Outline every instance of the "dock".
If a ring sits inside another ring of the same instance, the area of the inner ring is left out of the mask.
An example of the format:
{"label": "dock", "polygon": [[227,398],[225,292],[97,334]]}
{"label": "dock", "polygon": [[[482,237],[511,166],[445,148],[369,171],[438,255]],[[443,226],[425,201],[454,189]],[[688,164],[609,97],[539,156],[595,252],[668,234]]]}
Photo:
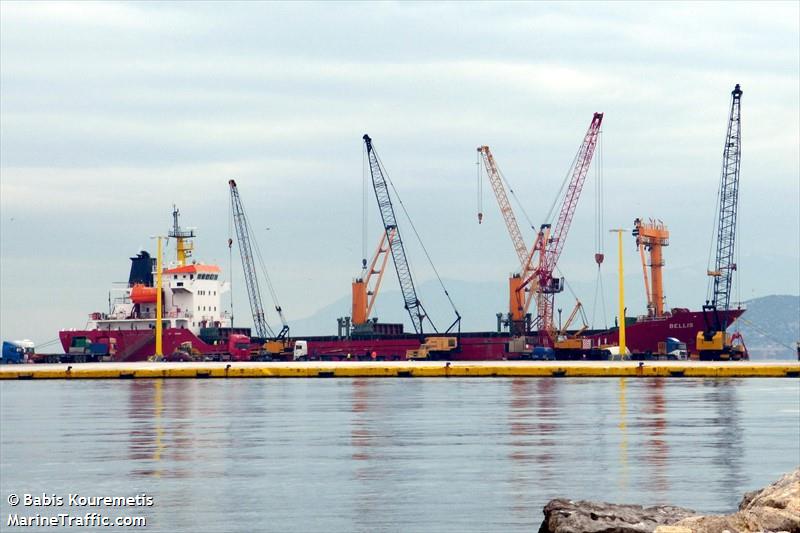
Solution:
{"label": "dock", "polygon": [[370,377],[407,378],[445,377],[450,378],[481,377],[580,377],[584,378],[621,377],[712,378],[800,378],[800,362],[764,362],[630,361],[458,361],[329,362],[303,361],[299,362],[138,362],[63,364],[28,364],[0,366],[0,380],[57,379],[130,379],[201,378],[362,378]]}

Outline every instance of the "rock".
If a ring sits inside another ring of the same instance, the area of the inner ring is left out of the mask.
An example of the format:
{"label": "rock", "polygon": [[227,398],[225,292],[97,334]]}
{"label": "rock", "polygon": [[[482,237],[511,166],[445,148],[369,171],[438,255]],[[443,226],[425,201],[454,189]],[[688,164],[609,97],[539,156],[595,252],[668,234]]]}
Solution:
{"label": "rock", "polygon": [[673,524],[687,517],[697,515],[693,510],[670,506],[643,507],[639,505],[623,505],[561,499],[556,499],[549,502],[544,509],[545,518],[538,533],[652,533],[657,526]]}
{"label": "rock", "polygon": [[704,533],[721,533],[725,530],[742,533],[762,531],[800,533],[800,468],[763,489],[745,494],[739,506],[739,511],[730,515],[716,515],[686,518],[674,525],[681,527],[689,527],[693,532]]}
{"label": "rock", "polygon": [[800,467],[763,489],[746,493],[739,506],[739,510],[733,514],[700,516],[692,510],[670,506],[643,507],[638,505],[623,505],[562,499],[551,500],[544,508],[544,519],[538,533],[724,533],[779,532],[800,533]]}

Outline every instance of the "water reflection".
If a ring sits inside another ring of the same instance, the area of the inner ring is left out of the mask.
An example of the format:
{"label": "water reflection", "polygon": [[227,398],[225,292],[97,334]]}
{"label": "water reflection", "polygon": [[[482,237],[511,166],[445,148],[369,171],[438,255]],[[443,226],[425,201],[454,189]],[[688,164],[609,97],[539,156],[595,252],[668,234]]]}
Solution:
{"label": "water reflection", "polygon": [[[133,467],[131,472],[134,477],[158,477],[165,476],[181,478],[190,474],[186,468],[173,465],[188,461],[192,458],[194,440],[191,435],[192,423],[190,413],[192,396],[188,393],[185,387],[169,387],[169,406],[165,407],[164,395],[165,381],[158,380],[134,380],[129,382],[128,419],[130,423],[127,440],[128,450],[127,457]],[[174,467],[165,470],[165,461]]]}
{"label": "water reflection", "polygon": [[152,512],[154,533],[285,531],[532,531],[540,524],[542,506],[554,496],[647,504],[667,502],[707,512],[727,512],[735,508],[742,493],[771,483],[777,474],[795,468],[800,449],[797,412],[798,380],[600,379],[424,379],[396,380],[363,378],[351,380],[157,380],[0,383],[0,492],[46,490],[108,494],[153,493],[159,505]]}
{"label": "water reflection", "polygon": [[535,485],[550,485],[554,477],[555,452],[559,442],[557,392],[559,384],[557,380],[516,378],[511,380],[509,386],[508,422],[510,471],[509,482],[513,496],[511,511],[519,522],[530,521],[533,514]]}
{"label": "water reflection", "polygon": [[[369,387],[370,381],[362,378],[357,378],[352,381],[352,397],[351,408],[353,415],[351,434],[351,445],[353,448],[352,459],[358,461],[364,461],[370,459],[370,448],[373,444],[373,436],[370,426],[367,412],[370,404],[370,392]],[[362,468],[358,468],[356,472],[356,477],[363,477]]]}
{"label": "water reflection", "polygon": [[374,389],[379,385],[378,381],[362,378],[356,378],[351,381],[350,409],[351,413],[350,436],[351,458],[354,462],[353,478],[357,485],[353,503],[353,520],[357,531],[371,532],[381,529],[378,525],[387,511],[384,500],[381,496],[381,487],[392,479],[387,463],[376,456],[376,449],[384,443],[379,441],[379,423]]}
{"label": "water reflection", "polygon": [[713,407],[713,413],[706,423],[708,430],[713,434],[712,440],[715,453],[712,460],[723,474],[718,489],[721,494],[727,495],[729,506],[737,505],[743,491],[746,478],[742,468],[742,456],[744,451],[741,407],[737,390],[741,380],[721,379],[703,381],[706,392],[705,400]]}
{"label": "water reflection", "polygon": [[627,412],[626,385],[626,378],[619,378],[618,403],[619,401],[619,418],[618,427],[620,431],[619,457],[620,473],[618,480],[619,488],[623,491],[627,488],[628,482],[628,455]]}
{"label": "water reflection", "polygon": [[644,449],[644,461],[650,467],[649,486],[656,493],[661,501],[667,501],[667,494],[669,490],[669,476],[667,470],[669,459],[669,449],[665,435],[667,426],[666,416],[665,385],[665,378],[651,378],[645,383],[644,392],[644,403],[643,416],[640,423],[645,438]]}

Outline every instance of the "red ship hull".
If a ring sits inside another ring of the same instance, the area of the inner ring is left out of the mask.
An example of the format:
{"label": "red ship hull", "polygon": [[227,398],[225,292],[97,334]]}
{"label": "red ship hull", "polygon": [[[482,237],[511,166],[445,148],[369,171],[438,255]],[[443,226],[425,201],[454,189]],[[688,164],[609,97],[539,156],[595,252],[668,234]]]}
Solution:
{"label": "red ship hull", "polygon": [[[696,334],[706,329],[703,311],[691,311],[687,309],[673,309],[671,313],[663,317],[655,318],[640,317],[635,323],[626,325],[626,347],[632,353],[637,354],[658,353],[658,343],[664,341],[669,337],[673,337],[686,344],[688,353],[693,354],[697,352],[696,345]],[[618,328],[590,333],[584,336],[592,340],[592,346],[613,345],[618,345]],[[744,313],[744,309],[737,309],[719,313],[721,322],[728,327]]]}
{"label": "red ship hull", "polygon": [[[333,337],[302,337],[308,344],[308,357],[312,359],[323,359],[346,360],[349,353],[351,359],[370,359],[374,353],[376,359],[387,360],[398,360],[405,359],[407,350],[417,349],[420,345],[419,337],[412,334],[372,339],[348,339]],[[104,344],[110,346],[111,359],[115,361],[144,361],[155,353],[155,339],[153,330],[76,330],[60,332],[60,340],[65,353],[69,353],[71,347],[75,345],[76,339],[85,339],[93,344]],[[494,333],[471,333],[462,335],[459,347],[453,352],[449,353],[450,358],[456,360],[499,360],[508,358],[519,357],[519,354],[509,354],[507,350],[509,335]],[[212,345],[203,341],[188,330],[170,328],[163,331],[163,354],[170,354],[179,350],[185,343],[190,342],[193,349],[205,354],[218,354],[224,351],[224,346]],[[294,341],[289,341],[290,347]]]}
{"label": "red ship hull", "polygon": [[[308,348],[308,357],[312,359],[358,359],[373,358],[385,360],[405,359],[407,350],[419,349],[420,342],[417,336],[408,334],[367,339],[329,337],[300,337],[294,340],[306,340]],[[626,328],[626,345],[633,354],[658,353],[658,343],[673,337],[686,344],[688,353],[696,353],[695,341],[697,333],[705,328],[703,312],[675,309],[670,315],[657,319],[640,319]],[[109,345],[111,358],[116,361],[144,361],[154,353],[155,345],[154,331],[150,330],[84,330],[80,331],[60,331],[60,339],[64,350],[67,354],[80,336],[90,342]],[[480,332],[476,333],[462,333],[456,350],[441,355],[453,360],[498,360],[519,358],[522,354],[510,352],[508,345],[511,337],[508,333]],[[191,343],[193,349],[205,354],[218,354],[225,351],[224,345],[206,343],[188,330],[169,328],[164,330],[163,343],[163,354],[171,354],[187,343]],[[592,347],[618,344],[618,329],[588,332],[584,337],[591,340]],[[732,310],[720,315],[725,324],[730,325],[742,314],[744,310]]]}
{"label": "red ship hull", "polygon": [[[146,360],[155,353],[155,334],[153,330],[96,330],[68,330],[59,332],[59,337],[65,353],[69,353],[71,347],[75,346],[78,339],[84,339],[92,344],[102,344],[109,347],[108,353],[113,361],[142,361]],[[208,344],[186,329],[168,328],[163,330],[162,343],[163,354],[169,354],[176,352],[185,342],[190,342],[192,347],[205,354],[225,352],[225,346]]]}

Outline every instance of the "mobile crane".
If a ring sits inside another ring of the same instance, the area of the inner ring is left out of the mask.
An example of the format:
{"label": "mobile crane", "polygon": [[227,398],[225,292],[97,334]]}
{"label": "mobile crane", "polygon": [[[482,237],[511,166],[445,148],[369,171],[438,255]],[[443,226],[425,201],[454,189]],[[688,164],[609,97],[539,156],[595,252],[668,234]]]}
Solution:
{"label": "mobile crane", "polygon": [[[384,228],[385,240],[381,241],[373,263],[376,262],[384,242],[389,250],[383,253],[391,253],[392,258],[404,301],[404,305],[416,333],[420,340],[419,348],[407,351],[407,359],[422,359],[459,349],[457,337],[432,336],[427,338],[424,333],[424,326],[426,319],[435,333],[439,333],[418,296],[397,222],[393,204],[383,166],[374,148],[372,140],[368,134],[362,136],[365,145],[373,187]],[[460,316],[456,310],[456,319],[444,334],[449,333],[456,324],[460,325]],[[357,310],[354,302],[354,316]],[[371,303],[367,309],[371,309]]]}
{"label": "mobile crane", "polygon": [[743,93],[738,83],[731,93],[731,103],[725,143],[723,151],[723,161],[719,193],[719,209],[716,227],[716,251],[713,271],[709,268],[711,298],[703,305],[705,329],[697,334],[696,345],[701,360],[718,359],[748,359],[747,351],[739,333],[728,335],[725,331],[730,324],[721,315],[728,316],[733,278],[733,273],[738,268],[734,260],[735,238],[736,233],[741,151],[741,97]]}
{"label": "mobile crane", "polygon": [[[263,346],[253,354],[254,358],[265,358],[288,352],[287,339],[289,327],[286,321],[281,307],[278,303],[268,277],[266,280],[275,301],[275,309],[282,323],[282,328],[277,335],[267,322],[261,296],[250,234],[250,227],[235,180],[229,179],[229,184],[231,196],[231,211],[236,232],[247,291],[254,325],[255,335]],[[229,238],[228,243],[229,249],[232,245],[233,240]]]}

